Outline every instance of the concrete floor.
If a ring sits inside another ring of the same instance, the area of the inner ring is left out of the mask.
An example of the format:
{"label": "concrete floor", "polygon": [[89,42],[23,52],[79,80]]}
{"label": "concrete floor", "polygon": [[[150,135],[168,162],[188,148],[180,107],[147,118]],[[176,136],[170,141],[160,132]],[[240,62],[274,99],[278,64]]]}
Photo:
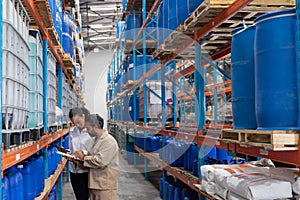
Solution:
{"label": "concrete floor", "polygon": [[[133,165],[128,165],[126,160],[125,160],[123,155],[119,155],[120,163],[119,168],[120,170],[118,182],[118,200],[160,200],[159,193],[159,179],[163,173],[155,168],[151,168],[150,172],[148,173],[149,181],[144,181],[144,175],[140,172],[143,171],[143,165],[140,165],[136,168],[133,167]],[[63,200],[74,200],[75,198],[72,188],[70,183],[64,183],[63,188]]]}

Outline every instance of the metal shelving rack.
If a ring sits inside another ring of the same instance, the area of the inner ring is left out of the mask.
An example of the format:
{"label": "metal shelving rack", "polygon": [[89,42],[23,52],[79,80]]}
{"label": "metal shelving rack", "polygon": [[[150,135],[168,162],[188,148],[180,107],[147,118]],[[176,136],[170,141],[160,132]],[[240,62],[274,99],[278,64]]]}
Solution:
{"label": "metal shelving rack", "polygon": [[[300,167],[300,155],[298,150],[285,151],[281,151],[267,150],[263,147],[246,147],[239,144],[226,143],[218,137],[212,137],[214,129],[231,128],[231,125],[219,125],[216,110],[213,115],[214,124],[207,125],[204,121],[205,117],[204,100],[206,96],[214,96],[213,100],[215,105],[217,104],[216,95],[223,95],[231,92],[231,80],[225,80],[221,83],[214,83],[208,86],[204,85],[203,75],[205,66],[202,66],[202,59],[206,59],[201,53],[201,46],[196,44],[195,51],[195,64],[186,66],[187,63],[179,64],[181,69],[171,76],[172,79],[180,79],[180,76],[186,76],[194,73],[196,85],[196,97],[199,103],[197,108],[200,115],[197,119],[197,129],[192,132],[166,130],[164,122],[160,127],[155,128],[146,126],[147,122],[142,126],[138,126],[134,123],[121,122],[116,121],[111,117],[110,125],[130,128],[148,133],[161,134],[159,135],[178,138],[183,140],[196,142],[199,148],[203,145],[213,146],[233,152],[251,156],[267,158],[276,161]],[[212,19],[208,20],[202,27],[195,30],[191,37],[193,40],[186,40],[173,51],[162,58],[160,62],[149,71],[144,73],[144,76],[137,80],[128,88],[116,97],[109,99],[108,106],[114,105],[120,99],[129,92],[133,91],[139,86],[143,84],[149,76],[160,69],[163,72],[166,64],[177,58],[180,53],[184,52],[192,46],[194,41],[198,44],[205,41],[205,37],[233,16],[252,2],[254,0],[236,0]],[[200,197],[214,198],[194,187],[194,184],[201,183],[201,177],[196,181],[192,181],[181,173],[177,173],[176,169],[169,166],[163,161],[142,149],[134,145],[134,149],[148,159],[161,166],[164,170],[164,177],[167,171],[185,183],[198,192]],[[225,56],[231,53],[231,45],[226,45],[211,55],[212,60],[224,60]],[[297,24],[299,25],[300,2],[296,0]],[[177,98],[189,101],[188,95],[182,94],[177,94]],[[300,52],[299,43],[300,37],[297,37],[297,56],[300,57]],[[158,8],[159,1],[154,2],[151,12]],[[162,100],[163,112],[163,122],[165,121],[164,117],[166,103]],[[216,69],[216,65],[225,63],[217,63],[206,61]],[[165,74],[161,73],[162,86],[166,78]],[[126,1],[130,3],[130,8],[134,6],[136,1]],[[142,0],[143,9],[147,5],[145,0]],[[204,161],[199,159],[199,166],[203,165]],[[139,32],[142,33],[145,22]],[[300,33],[298,25],[297,27],[297,35]],[[164,99],[164,90],[162,90],[162,99]],[[147,163],[145,163],[145,173],[147,168]],[[298,142],[298,149],[300,146],[300,142]],[[174,124],[177,122],[174,118]],[[117,66],[118,71],[121,69]],[[204,157],[200,155],[198,157]],[[147,175],[144,177],[147,179]]]}
{"label": "metal shelving rack", "polygon": [[[0,186],[2,183],[3,171],[30,157],[31,156],[41,150],[43,150],[44,157],[47,157],[47,151],[48,145],[58,140],[61,146],[62,144],[62,138],[69,133],[69,128],[61,129],[54,133],[50,135],[48,134],[47,113],[47,71],[48,69],[47,62],[44,62],[43,71],[44,80],[43,84],[44,90],[44,94],[43,99],[44,103],[44,113],[43,118],[45,135],[41,137],[41,139],[32,143],[25,145],[25,147],[19,147],[15,150],[11,150],[6,153],[3,149],[3,145],[1,145],[1,154],[2,160],[0,163],[2,175],[0,181]],[[48,47],[55,57],[57,61],[58,73],[58,105],[61,109],[62,105],[62,74],[64,73],[71,84],[72,80],[66,68],[64,58],[64,54],[60,52],[55,43],[51,37],[41,15],[40,11],[37,7],[34,0],[21,0],[26,9],[29,15],[39,29],[42,35],[43,39],[43,59],[47,60],[47,53]],[[57,168],[53,176],[48,177],[48,167],[47,159],[45,159],[45,173],[46,175],[45,186],[44,190],[40,196],[34,199],[48,199],[48,195],[54,185],[58,182],[58,199],[62,199],[62,173],[67,161],[66,159],[62,159]],[[0,59],[0,83],[2,86],[2,59]],[[2,24],[2,6],[3,2],[0,2],[0,23]],[[79,98],[82,96],[79,91],[75,90],[76,94]],[[0,35],[2,35],[2,25],[0,27]],[[2,134],[0,134],[0,143],[2,143]],[[2,196],[2,187],[0,187],[0,196]],[[0,122],[2,125],[2,116],[0,116]],[[2,46],[2,40],[0,40],[0,46]],[[2,58],[2,47],[0,53]],[[2,97],[2,90],[0,90],[0,94]]]}

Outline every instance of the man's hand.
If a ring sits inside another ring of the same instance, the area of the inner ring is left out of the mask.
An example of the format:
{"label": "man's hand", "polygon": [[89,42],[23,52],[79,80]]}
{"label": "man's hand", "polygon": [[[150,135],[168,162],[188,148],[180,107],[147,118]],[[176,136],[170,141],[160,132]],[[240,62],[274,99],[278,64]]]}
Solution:
{"label": "man's hand", "polygon": [[82,150],[77,150],[79,151],[75,151],[74,150],[73,155],[75,155],[75,157],[77,157],[79,159],[84,160],[84,154]]}

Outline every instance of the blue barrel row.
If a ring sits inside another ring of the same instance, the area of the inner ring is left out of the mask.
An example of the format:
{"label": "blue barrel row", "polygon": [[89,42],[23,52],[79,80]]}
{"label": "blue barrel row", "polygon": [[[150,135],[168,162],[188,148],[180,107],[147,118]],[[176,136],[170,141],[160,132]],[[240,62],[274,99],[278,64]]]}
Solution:
{"label": "blue barrel row", "polygon": [[11,167],[4,172],[3,182],[2,189],[2,200],[31,200],[40,195],[44,188],[44,160],[42,156],[34,156],[29,159],[16,166]]}
{"label": "blue barrel row", "polygon": [[[8,169],[4,173],[3,183],[2,190],[2,200],[31,200],[40,195],[44,188],[44,167],[45,169],[43,156],[39,155],[35,155],[30,158],[24,161],[19,164]],[[56,170],[57,166],[61,159],[56,152],[57,150],[56,146],[52,146],[48,148],[48,176],[51,176]]]}
{"label": "blue barrel row", "polygon": [[159,39],[159,44],[162,44],[164,40],[168,37],[170,33],[178,27],[178,25],[182,24],[185,20],[203,1],[204,0],[178,0],[174,1],[170,0],[164,0],[160,5],[158,8],[158,27],[160,27],[159,32],[159,36],[158,41]]}
{"label": "blue barrel row", "polygon": [[160,195],[161,199],[168,200],[186,200],[199,199],[198,194],[183,183],[181,181],[177,180],[175,181],[173,177],[169,176],[167,177],[165,177],[165,180],[162,176],[160,179]]}
{"label": "blue barrel row", "polygon": [[54,26],[62,45],[64,52],[70,54],[70,56],[75,62],[76,60],[76,56],[74,50],[73,33],[74,35],[76,25],[75,24],[74,17],[74,13],[73,15],[67,11],[62,11],[62,1],[60,0],[48,0],[50,7],[53,23],[54,21]]}
{"label": "blue barrel row", "polygon": [[282,130],[299,129],[298,103],[297,84],[295,32],[296,28],[295,21],[295,9],[272,12],[262,15],[255,20],[255,25],[244,28],[239,28],[233,31],[232,46],[232,105],[234,125],[234,129],[250,129],[271,130]]}
{"label": "blue barrel row", "polygon": [[[191,171],[194,175],[198,175],[198,163],[199,147],[194,143],[181,140],[176,140],[170,137],[166,137],[164,138],[160,136],[147,136],[142,132],[136,132],[134,139],[134,143],[139,147],[146,150],[148,152],[158,152],[160,157],[164,160],[170,165],[174,167],[183,167],[187,170]],[[226,150],[208,146],[202,146],[204,154],[204,164],[228,164],[236,162],[228,154]]]}

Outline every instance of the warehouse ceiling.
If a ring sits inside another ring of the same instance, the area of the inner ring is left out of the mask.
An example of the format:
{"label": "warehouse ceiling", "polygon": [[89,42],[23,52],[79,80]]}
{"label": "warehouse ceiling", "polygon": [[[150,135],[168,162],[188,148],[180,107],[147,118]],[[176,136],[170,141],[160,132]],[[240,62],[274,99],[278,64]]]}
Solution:
{"label": "warehouse ceiling", "polygon": [[121,19],[122,15],[122,0],[109,0],[105,1],[93,0],[80,0],[80,11],[82,19],[82,34],[84,41],[85,52],[93,51],[106,50],[110,50],[114,49],[115,45],[116,37],[116,22]]}

